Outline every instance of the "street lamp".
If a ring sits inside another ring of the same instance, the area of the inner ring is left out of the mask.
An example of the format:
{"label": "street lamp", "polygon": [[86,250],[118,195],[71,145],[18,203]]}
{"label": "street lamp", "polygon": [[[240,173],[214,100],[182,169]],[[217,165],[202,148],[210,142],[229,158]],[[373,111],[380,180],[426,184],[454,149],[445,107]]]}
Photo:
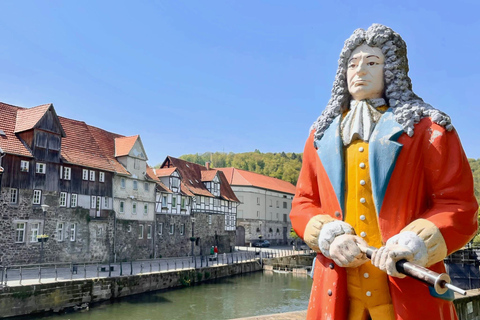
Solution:
{"label": "street lamp", "polygon": [[[46,235],[45,234],[45,219],[46,213],[49,207],[48,205],[44,204],[42,204],[41,207],[43,214],[43,221],[42,232],[42,236]],[[40,259],[40,263],[43,263],[44,245],[44,242],[49,238],[43,237],[37,239],[40,240],[41,244]]]}

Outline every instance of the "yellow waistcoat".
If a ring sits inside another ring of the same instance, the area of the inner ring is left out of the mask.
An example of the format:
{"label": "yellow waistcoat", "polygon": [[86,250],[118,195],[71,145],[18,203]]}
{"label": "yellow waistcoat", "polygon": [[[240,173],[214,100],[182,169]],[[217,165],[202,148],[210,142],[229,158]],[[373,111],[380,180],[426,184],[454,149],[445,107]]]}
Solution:
{"label": "yellow waistcoat", "polygon": [[[362,237],[369,245],[379,248],[383,245],[373,200],[368,159],[368,143],[357,139],[345,148],[346,185],[345,190],[345,221],[353,227],[357,235]],[[387,281],[387,274],[375,267],[369,261],[358,268],[347,268],[348,295],[350,299],[349,319],[366,319],[369,313],[373,320],[378,319],[386,320],[394,318],[393,308]]]}

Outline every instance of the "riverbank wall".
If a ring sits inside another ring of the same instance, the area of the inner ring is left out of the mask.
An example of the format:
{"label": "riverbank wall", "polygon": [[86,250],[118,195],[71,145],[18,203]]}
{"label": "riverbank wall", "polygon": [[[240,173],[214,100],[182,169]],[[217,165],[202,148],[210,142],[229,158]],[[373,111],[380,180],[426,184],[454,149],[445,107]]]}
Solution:
{"label": "riverbank wall", "polygon": [[0,290],[0,318],[5,318],[47,312],[59,312],[66,309],[85,306],[89,304],[110,300],[136,294],[177,287],[187,287],[203,282],[230,276],[262,270],[262,265],[257,261],[249,261],[230,265],[221,265],[203,268],[147,273],[136,275],[68,281],[11,287],[6,287]]}

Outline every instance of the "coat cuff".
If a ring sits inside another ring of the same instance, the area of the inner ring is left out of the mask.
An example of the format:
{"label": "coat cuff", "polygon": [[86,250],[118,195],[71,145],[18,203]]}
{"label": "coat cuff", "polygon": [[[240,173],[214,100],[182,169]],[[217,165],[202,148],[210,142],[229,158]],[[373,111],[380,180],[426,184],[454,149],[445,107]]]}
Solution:
{"label": "coat cuff", "polygon": [[324,225],[336,220],[330,216],[325,214],[320,214],[322,215],[317,215],[311,218],[307,224],[304,233],[304,240],[307,245],[313,250],[320,252],[318,244],[318,238],[321,230]]}
{"label": "coat cuff", "polygon": [[415,234],[423,240],[426,246],[428,258],[427,259],[426,267],[430,266],[442,260],[447,256],[448,252],[447,246],[442,234],[439,228],[435,224],[428,220],[424,219],[417,219],[412,222],[404,228],[401,232],[408,231],[414,232]]}

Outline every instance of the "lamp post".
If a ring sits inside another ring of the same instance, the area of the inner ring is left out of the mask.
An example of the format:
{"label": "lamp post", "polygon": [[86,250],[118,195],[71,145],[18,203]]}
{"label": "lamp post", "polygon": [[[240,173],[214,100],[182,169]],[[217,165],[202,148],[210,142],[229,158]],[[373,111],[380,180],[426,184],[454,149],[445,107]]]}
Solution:
{"label": "lamp post", "polygon": [[[46,213],[49,207],[48,205],[44,204],[42,204],[41,207],[43,214],[43,220],[42,231],[42,235],[45,235],[45,219]],[[49,238],[42,237],[41,238],[37,238],[40,240],[41,244],[40,259],[40,263],[43,263],[44,245],[44,242]]]}

